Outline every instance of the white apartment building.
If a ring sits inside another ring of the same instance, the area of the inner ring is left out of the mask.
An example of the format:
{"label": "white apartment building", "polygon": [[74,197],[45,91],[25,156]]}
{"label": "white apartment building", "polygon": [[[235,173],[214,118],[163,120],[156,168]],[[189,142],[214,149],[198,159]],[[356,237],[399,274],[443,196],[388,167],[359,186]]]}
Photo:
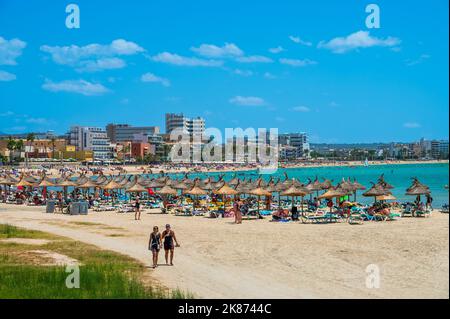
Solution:
{"label": "white apartment building", "polygon": [[[287,133],[278,135],[279,139],[279,146],[290,146],[296,148],[296,158],[309,157],[310,147],[308,140],[307,133]],[[287,149],[289,154],[284,154],[292,157],[293,150],[290,148]],[[284,156],[279,156],[282,158]]]}
{"label": "white apartment building", "polygon": [[183,113],[178,114],[170,113],[166,113],[165,117],[166,133],[169,134],[175,129],[181,129],[186,132],[191,136],[196,135],[198,136],[204,133],[205,129],[205,121],[202,117],[190,118],[186,117]]}
{"label": "white apartment building", "polygon": [[94,160],[108,160],[114,158],[114,148],[111,144],[106,132],[104,129],[98,127],[72,126],[68,134],[68,141],[70,145],[75,145],[78,151],[88,150],[93,152]]}

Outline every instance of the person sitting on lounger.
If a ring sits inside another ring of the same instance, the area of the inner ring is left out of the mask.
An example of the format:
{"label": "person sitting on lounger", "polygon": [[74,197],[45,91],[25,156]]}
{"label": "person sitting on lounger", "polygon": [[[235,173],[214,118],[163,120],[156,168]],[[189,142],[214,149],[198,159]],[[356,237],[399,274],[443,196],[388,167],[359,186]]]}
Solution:
{"label": "person sitting on lounger", "polygon": [[284,219],[288,217],[287,211],[286,213],[280,206],[277,211],[272,214],[272,220],[275,221],[279,221]]}

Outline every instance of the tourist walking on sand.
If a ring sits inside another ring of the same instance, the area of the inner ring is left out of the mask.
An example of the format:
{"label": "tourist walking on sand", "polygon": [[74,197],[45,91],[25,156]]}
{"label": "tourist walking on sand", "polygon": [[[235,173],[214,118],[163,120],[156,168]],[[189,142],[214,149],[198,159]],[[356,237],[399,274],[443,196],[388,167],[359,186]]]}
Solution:
{"label": "tourist walking on sand", "polygon": [[233,209],[234,210],[235,218],[235,223],[237,224],[241,224],[242,222],[242,215],[240,210],[241,202],[239,201],[235,201]]}
{"label": "tourist walking on sand", "polygon": [[[166,264],[169,265],[173,266],[174,248],[176,247],[180,247],[179,243],[178,243],[174,232],[169,224],[166,224],[166,228],[161,235],[161,239],[163,242],[163,244],[165,252],[165,256]],[[170,264],[169,261],[169,251],[170,253]],[[174,244],[175,241],[175,246]]]}
{"label": "tourist walking on sand", "polygon": [[161,245],[161,235],[157,226],[153,226],[153,231],[150,235],[149,244],[149,250],[151,250],[152,254],[153,268],[156,268],[158,263],[158,257]]}
{"label": "tourist walking on sand", "polygon": [[138,195],[135,200],[135,220],[140,220],[141,211],[140,210],[140,199]]}

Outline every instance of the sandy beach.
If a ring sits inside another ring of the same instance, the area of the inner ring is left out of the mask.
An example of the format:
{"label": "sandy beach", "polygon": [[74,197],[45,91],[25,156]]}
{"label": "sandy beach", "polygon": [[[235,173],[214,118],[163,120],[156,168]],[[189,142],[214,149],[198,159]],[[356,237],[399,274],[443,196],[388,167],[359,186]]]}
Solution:
{"label": "sandy beach", "polygon": [[[147,210],[140,221],[135,221],[133,214],[93,212],[86,216],[73,216],[57,214],[44,214],[45,208],[0,204],[0,222],[61,235],[131,256],[149,266],[151,262],[151,255],[147,249],[148,235],[153,225],[158,225],[161,229],[166,222],[171,224],[182,246],[176,249],[173,267],[162,265],[155,270],[148,268],[150,276],[167,287],[188,290],[199,298],[449,298],[449,216],[435,211],[430,218],[406,218],[390,222],[367,222],[362,225],[350,225],[346,223],[330,224],[273,223],[266,220],[244,220],[243,225],[235,225],[232,219],[211,219],[203,217],[182,217],[170,215],[163,215]],[[366,266],[375,264],[380,269],[380,288],[366,288]],[[163,255],[160,255],[160,264],[164,261]]]}

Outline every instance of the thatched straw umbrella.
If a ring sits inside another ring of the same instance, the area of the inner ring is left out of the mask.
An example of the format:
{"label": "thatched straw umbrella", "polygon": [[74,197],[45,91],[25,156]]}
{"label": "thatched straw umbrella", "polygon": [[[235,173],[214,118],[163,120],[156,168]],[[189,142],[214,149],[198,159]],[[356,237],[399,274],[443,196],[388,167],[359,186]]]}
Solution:
{"label": "thatched straw umbrella", "polygon": [[38,187],[42,187],[42,192],[44,196],[45,199],[47,199],[47,187],[51,187],[55,185],[55,184],[48,179],[47,179],[46,175],[43,175],[42,179],[40,181],[36,186]]}
{"label": "thatched straw umbrella", "polygon": [[[123,188],[123,186],[118,183],[113,179],[115,178],[111,178],[111,180],[105,184],[100,186],[101,189],[110,191],[115,190],[117,190]],[[114,201],[112,194],[110,194],[111,200]]]}
{"label": "thatched straw umbrella", "polygon": [[[331,200],[334,198],[338,198],[346,194],[342,192],[343,191],[333,188],[329,188],[328,191],[318,197],[320,199],[327,199]],[[330,214],[332,211],[332,207],[330,207]]]}
{"label": "thatched straw umbrella", "polygon": [[166,207],[167,199],[168,195],[174,195],[174,196],[178,194],[177,190],[174,189],[168,185],[164,185],[160,190],[154,191],[157,193],[163,196],[163,205],[165,209]]}
{"label": "thatched straw umbrella", "polygon": [[254,195],[258,197],[257,204],[258,214],[260,217],[260,198],[261,196],[265,196],[266,197],[271,196],[271,192],[268,191],[261,186],[262,182],[263,181],[259,181],[257,187],[249,191],[249,194]]}
{"label": "thatched straw umbrella", "polygon": [[383,195],[375,198],[378,200],[381,201],[391,200],[395,200],[397,198],[391,194],[387,194],[389,195]]}
{"label": "thatched straw umbrella", "polygon": [[427,195],[431,193],[429,189],[429,188],[424,185],[415,185],[417,186],[410,188],[411,189],[407,190],[406,195],[418,196],[423,195]]}
{"label": "thatched straw umbrella", "polygon": [[317,176],[316,177],[314,181],[309,180],[309,183],[305,186],[306,190],[307,188],[311,193],[315,191],[316,193],[316,197],[320,196],[319,195],[319,191],[323,189],[322,187],[322,183],[320,183]]}
{"label": "thatched straw umbrella", "polygon": [[136,176],[133,185],[126,189],[125,191],[129,193],[134,193],[139,194],[147,191],[147,189],[145,187],[138,183],[138,179]]}
{"label": "thatched straw umbrella", "polygon": [[310,191],[304,187],[300,187],[295,185],[292,185],[287,189],[280,193],[282,194],[279,195],[286,196],[291,196],[292,198],[292,207],[294,207],[294,197],[299,196],[302,198],[301,209],[302,215],[303,213],[303,197],[309,193]]}
{"label": "thatched straw umbrella", "polygon": [[238,195],[239,193],[239,192],[231,187],[226,183],[224,183],[220,188],[214,191],[214,194],[218,195],[222,195],[222,200],[224,204],[224,211],[225,209],[225,196],[228,195]]}
{"label": "thatched straw umbrella", "polygon": [[368,197],[374,197],[374,201],[376,202],[377,201],[377,197],[388,195],[391,195],[391,193],[389,190],[382,187],[381,184],[377,183],[377,184],[372,183],[373,185],[369,190],[364,193],[363,192],[363,196]]}
{"label": "thatched straw umbrella", "polygon": [[[208,192],[200,187],[199,184],[201,184],[197,181],[196,180],[192,188],[184,191],[185,194],[194,195],[198,200],[198,196],[202,195],[206,195]],[[193,205],[193,210],[195,210],[195,199]]]}
{"label": "thatched straw umbrella", "polygon": [[24,177],[23,175],[20,180],[15,183],[15,186],[20,187],[32,187],[33,185],[32,183],[27,181]]}
{"label": "thatched straw umbrella", "polygon": [[239,178],[236,177],[236,174],[233,179],[231,179],[228,183],[228,185],[233,186],[234,186],[238,185],[240,181]]}
{"label": "thatched straw umbrella", "polygon": [[395,187],[385,181],[384,176],[384,174],[382,174],[378,179],[377,183],[383,187],[385,189],[392,189]]}
{"label": "thatched straw umbrella", "polygon": [[326,179],[321,183],[321,189],[323,190],[327,190],[333,187],[332,182],[332,180]]}
{"label": "thatched straw umbrella", "polygon": [[165,187],[160,188],[162,189],[156,191],[156,193],[163,195],[177,195],[177,191],[168,185],[163,186]]}

